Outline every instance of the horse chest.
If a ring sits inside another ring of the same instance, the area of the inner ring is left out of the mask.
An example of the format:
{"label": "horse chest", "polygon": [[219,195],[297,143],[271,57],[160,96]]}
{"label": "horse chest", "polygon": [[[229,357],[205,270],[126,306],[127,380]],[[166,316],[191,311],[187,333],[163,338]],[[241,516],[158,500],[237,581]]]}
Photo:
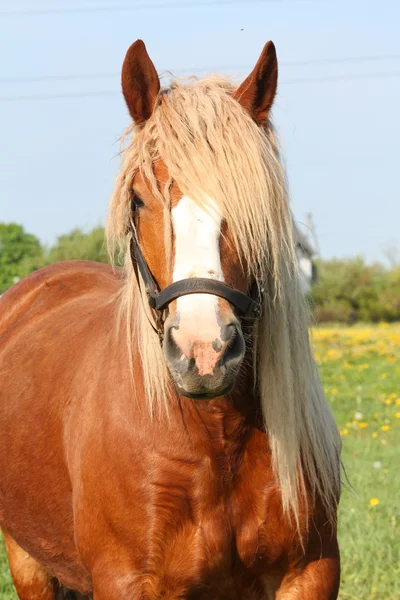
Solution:
{"label": "horse chest", "polygon": [[[279,493],[273,481],[268,454],[264,451],[255,456],[251,451],[239,457],[226,453],[202,457],[199,461],[168,459],[154,461],[153,466],[131,481],[130,490],[121,488],[121,497],[114,495],[113,504],[104,505],[104,517],[105,537],[112,537],[111,547],[115,547],[121,569],[121,555],[127,555],[124,571],[139,573],[137,585],[148,598],[175,598],[182,597],[198,600],[209,598],[258,600],[266,597],[266,573],[271,581],[280,580],[282,575],[282,557],[285,553],[289,533],[279,517],[281,511]],[[121,523],[114,522],[116,513],[121,516]]]}

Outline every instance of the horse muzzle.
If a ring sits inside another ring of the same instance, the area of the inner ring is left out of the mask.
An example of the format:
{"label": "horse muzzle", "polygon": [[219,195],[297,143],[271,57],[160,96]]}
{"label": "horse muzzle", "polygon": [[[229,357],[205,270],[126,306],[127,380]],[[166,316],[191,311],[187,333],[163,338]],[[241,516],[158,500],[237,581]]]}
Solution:
{"label": "horse muzzle", "polygon": [[196,328],[195,324],[191,327],[181,325],[178,314],[167,319],[165,326],[165,334],[163,348],[165,358],[172,378],[179,393],[193,399],[211,399],[226,394],[232,389],[241,366],[245,353],[245,344],[240,325],[236,318],[232,315],[230,322],[202,329]]}

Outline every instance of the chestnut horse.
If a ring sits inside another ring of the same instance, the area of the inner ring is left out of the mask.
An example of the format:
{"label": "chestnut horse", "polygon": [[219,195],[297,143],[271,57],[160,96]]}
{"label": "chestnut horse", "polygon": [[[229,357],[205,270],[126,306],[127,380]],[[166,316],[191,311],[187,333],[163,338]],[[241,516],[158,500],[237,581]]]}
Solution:
{"label": "chestnut horse", "polygon": [[133,122],[124,149],[122,165],[110,206],[106,233],[111,256],[125,255],[124,269],[83,261],[56,264],[33,273],[9,290],[1,299],[0,348],[0,519],[14,583],[20,600],[47,600],[93,596],[95,600],[222,599],[334,600],[339,586],[339,554],[336,535],[336,517],[340,488],[340,438],[325,399],[309,344],[307,307],[299,281],[286,183],[270,116],[277,85],[277,62],[274,44],[267,43],[251,75],[237,88],[220,76],[172,85],[164,91],[142,40],[129,48],[122,68],[122,90]]}

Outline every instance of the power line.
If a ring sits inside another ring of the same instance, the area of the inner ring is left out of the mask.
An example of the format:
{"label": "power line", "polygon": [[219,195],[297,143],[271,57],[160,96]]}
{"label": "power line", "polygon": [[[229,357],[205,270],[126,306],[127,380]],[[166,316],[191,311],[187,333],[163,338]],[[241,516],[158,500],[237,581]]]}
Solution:
{"label": "power line", "polygon": [[120,76],[120,73],[80,73],[82,74],[49,75],[39,76],[17,77],[0,78],[0,84],[17,83],[36,83],[52,81],[83,80],[92,79],[108,78],[112,78]]}
{"label": "power line", "polygon": [[69,98],[73,99],[75,98],[98,97],[120,95],[121,92],[114,90],[101,90],[97,91],[79,92],[74,93],[54,94],[23,95],[5,96],[4,97],[0,96],[0,102],[4,102],[36,100],[48,100],[65,99]]}
{"label": "power line", "polygon": [[[337,64],[356,63],[388,61],[400,59],[400,54],[389,54],[385,55],[358,56],[333,58],[309,59],[279,63],[281,66],[290,67],[298,67],[328,64]],[[0,84],[19,83],[37,83],[51,81],[83,80],[94,79],[112,78],[119,77],[121,73],[82,73],[80,74],[51,75],[37,76],[0,78]],[[173,73],[182,73],[189,72],[193,73],[208,72],[221,72],[246,71],[252,68],[248,65],[235,66],[231,65],[223,65],[218,67],[190,68],[168,69]]]}
{"label": "power line", "polygon": [[339,75],[334,75],[318,77],[298,78],[294,78],[286,80],[281,82],[283,84],[314,83],[319,83],[352,80],[375,79],[375,78],[379,79],[392,78],[400,76],[400,70],[395,71],[385,72],[359,73]]}
{"label": "power line", "polygon": [[[285,2],[299,2],[305,0],[246,0],[246,3],[242,0],[205,0],[201,1],[179,2],[155,2],[121,5],[105,5],[81,7],[49,8],[38,9],[4,10],[0,11],[0,16],[24,16],[72,14],[102,12],[116,12],[136,10],[155,9],[164,9],[206,7],[229,5],[275,3],[277,4]],[[329,2],[332,0],[311,0],[321,2]]]}
{"label": "power line", "polygon": [[356,56],[338,57],[330,58],[308,59],[296,61],[286,62],[279,63],[282,65],[287,66],[302,66],[324,64],[340,64],[352,62],[370,62],[392,60],[396,60],[400,58],[400,54],[385,54],[383,55],[376,55]]}
{"label": "power line", "polygon": [[[103,97],[117,95],[121,95],[121,92],[117,90],[98,90],[100,91],[77,92],[57,94],[24,95],[0,96],[0,102],[50,100],[74,98],[99,97]],[[319,83],[323,83],[339,81],[345,81],[380,78],[379,79],[400,77],[400,70],[396,71],[388,72],[363,73],[359,73],[344,75],[337,75],[322,77],[296,78],[284,80],[281,84]]]}

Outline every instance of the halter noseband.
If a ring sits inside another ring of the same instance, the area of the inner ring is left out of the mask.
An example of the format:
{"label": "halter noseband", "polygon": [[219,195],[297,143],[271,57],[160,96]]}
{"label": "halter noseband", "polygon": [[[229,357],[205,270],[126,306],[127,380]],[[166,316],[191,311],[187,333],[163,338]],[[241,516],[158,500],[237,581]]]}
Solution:
{"label": "halter noseband", "polygon": [[[221,281],[209,278],[187,278],[173,283],[161,290],[144,257],[136,236],[132,220],[127,232],[130,236],[130,253],[132,263],[138,284],[140,287],[139,273],[144,283],[146,295],[155,320],[155,327],[152,323],[153,328],[157,333],[161,343],[163,342],[165,313],[170,303],[178,298],[186,295],[203,293],[217,296],[226,300],[237,309],[241,318],[250,321],[260,318],[262,306],[261,301],[261,291],[256,281],[252,286],[249,295],[238,290]],[[138,209],[133,199],[131,205],[132,217]]]}

